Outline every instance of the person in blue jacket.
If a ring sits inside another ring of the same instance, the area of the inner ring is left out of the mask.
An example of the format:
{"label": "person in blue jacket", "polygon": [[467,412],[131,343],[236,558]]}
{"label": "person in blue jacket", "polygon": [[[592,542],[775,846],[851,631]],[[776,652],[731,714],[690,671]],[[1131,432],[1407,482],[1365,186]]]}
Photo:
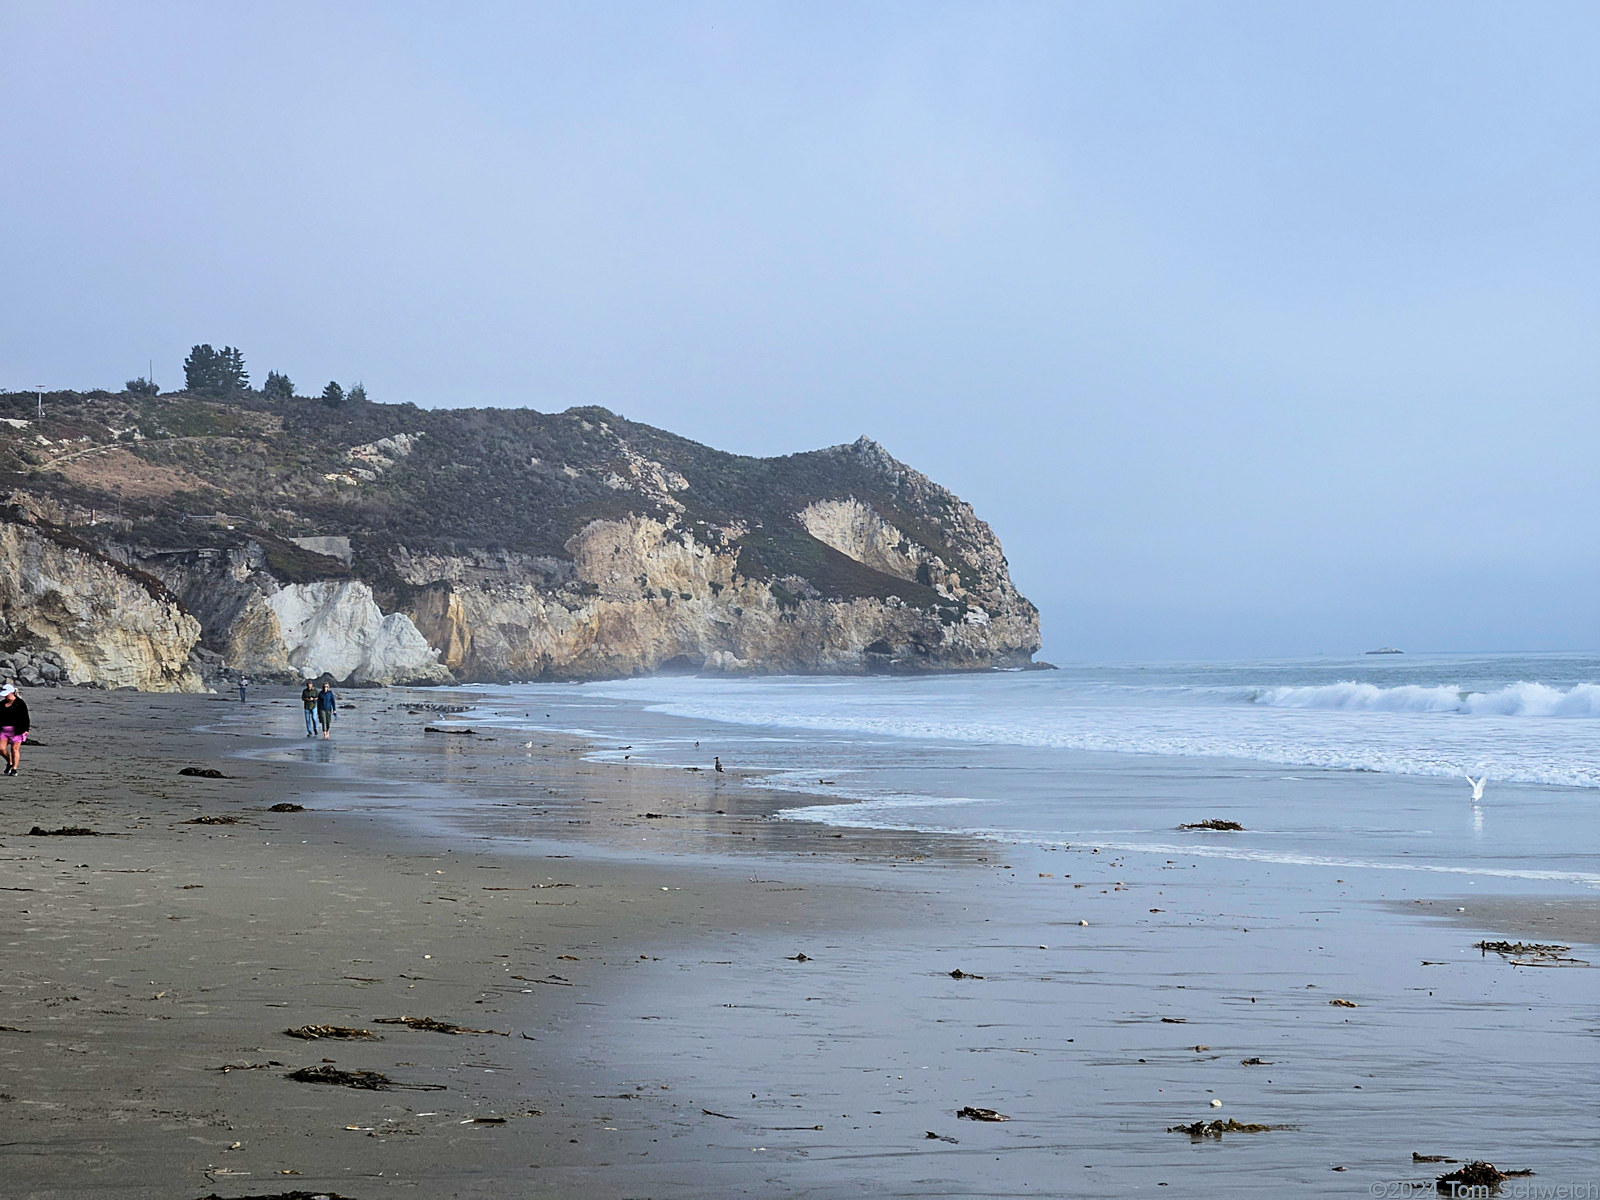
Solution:
{"label": "person in blue jacket", "polygon": [[317,695],[316,707],[318,716],[323,732],[322,736],[325,740],[331,738],[331,729],[337,714],[337,700],[330,683],[325,681]]}

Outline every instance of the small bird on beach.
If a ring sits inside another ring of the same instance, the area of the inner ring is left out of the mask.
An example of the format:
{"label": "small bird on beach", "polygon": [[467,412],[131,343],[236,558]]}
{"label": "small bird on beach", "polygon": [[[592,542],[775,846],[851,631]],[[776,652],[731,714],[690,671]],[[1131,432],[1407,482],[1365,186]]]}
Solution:
{"label": "small bird on beach", "polygon": [[1475,803],[1482,800],[1485,785],[1487,781],[1487,774],[1474,781],[1470,775],[1464,773],[1464,776],[1472,788],[1472,792],[1471,801]]}
{"label": "small bird on beach", "polygon": [[722,763],[721,765],[720,757],[714,756],[714,765],[716,773],[723,773],[724,769]]}

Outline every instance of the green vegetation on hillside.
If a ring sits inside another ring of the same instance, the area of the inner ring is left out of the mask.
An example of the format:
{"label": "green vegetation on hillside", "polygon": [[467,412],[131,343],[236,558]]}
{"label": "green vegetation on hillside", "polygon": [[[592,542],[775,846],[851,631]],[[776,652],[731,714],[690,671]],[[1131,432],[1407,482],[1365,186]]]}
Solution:
{"label": "green vegetation on hillside", "polygon": [[705,540],[703,526],[741,525],[739,571],[759,579],[799,576],[826,598],[895,595],[922,609],[946,606],[931,587],[881,574],[815,540],[794,516],[818,498],[854,496],[965,575],[971,570],[945,543],[952,499],[940,489],[907,491],[867,456],[834,450],[763,459],[725,453],[591,406],[549,415],[529,409],[431,409],[366,402],[359,384],[335,401],[295,397],[287,377],[273,371],[264,391],[244,389],[242,355],[201,346],[191,355],[209,394],[49,393],[41,423],[33,394],[1,394],[0,492],[18,489],[60,504],[64,528],[93,541],[102,523],[114,522],[118,539],[161,549],[237,545],[253,537],[269,547],[269,566],[284,580],[330,574],[324,557],[303,554],[284,538],[336,534],[351,536],[357,550],[355,574],[392,583],[386,550],[401,544],[414,551],[504,550],[563,559],[567,540],[590,520],[641,514],[675,522]]}

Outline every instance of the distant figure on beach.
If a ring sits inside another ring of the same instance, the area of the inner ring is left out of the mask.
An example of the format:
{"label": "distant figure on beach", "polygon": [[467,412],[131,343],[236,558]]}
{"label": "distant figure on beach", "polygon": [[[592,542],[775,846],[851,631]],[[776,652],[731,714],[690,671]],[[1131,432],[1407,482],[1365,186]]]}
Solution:
{"label": "distant figure on beach", "polygon": [[240,676],[237,683],[241,703],[247,702],[247,692],[250,682],[247,677]]}
{"label": "distant figure on beach", "polygon": [[336,696],[331,687],[331,683],[325,681],[316,697],[316,709],[322,730],[322,735],[325,740],[331,737],[331,729],[337,713],[337,703]]}
{"label": "distant figure on beach", "polygon": [[18,774],[21,746],[26,739],[30,726],[30,719],[27,706],[12,683],[0,686],[0,752],[3,756],[5,764],[4,775],[13,776]]}
{"label": "distant figure on beach", "polygon": [[1476,803],[1482,800],[1484,790],[1487,780],[1487,774],[1477,780],[1473,780],[1470,774],[1463,774],[1472,789],[1471,802]]}
{"label": "distant figure on beach", "polygon": [[714,765],[716,773],[723,773],[724,769],[719,756],[714,756]]}
{"label": "distant figure on beach", "polygon": [[307,737],[315,737],[318,731],[317,724],[317,693],[311,680],[306,680],[301,696],[304,710],[304,718]]}

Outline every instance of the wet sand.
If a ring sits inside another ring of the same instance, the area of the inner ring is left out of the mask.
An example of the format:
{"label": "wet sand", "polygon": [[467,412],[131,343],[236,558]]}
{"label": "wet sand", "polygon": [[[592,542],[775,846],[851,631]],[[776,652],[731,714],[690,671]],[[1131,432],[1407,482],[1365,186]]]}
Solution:
{"label": "wet sand", "polygon": [[[1551,1184],[1592,1177],[1592,982],[1586,968],[1526,971],[1474,950],[1460,914],[1396,913],[1313,877],[1220,861],[1145,863],[1092,852],[1022,853],[968,840],[829,829],[771,818],[786,799],[724,775],[590,761],[575,738],[422,734],[423,725],[471,724],[409,713],[399,692],[351,692],[333,743],[306,740],[288,692],[234,699],[67,692],[30,694],[39,738],[0,795],[6,985],[0,997],[4,1195],[36,1197],[245,1196],[320,1189],[366,1196],[1117,1195],[1363,1194],[1377,1181],[1433,1179],[1411,1151],[1534,1167]],[[402,1086],[379,1092],[290,1081],[289,1070],[321,1066],[382,1072]],[[1228,1116],[1286,1128],[1194,1141],[1167,1126]],[[1551,940],[1520,911],[1483,908],[1473,928]],[[297,1041],[282,1031],[309,1024],[353,1025],[382,1039]],[[447,1036],[379,1021],[420,1015],[496,1032]],[[109,837],[28,837],[33,827],[88,826]],[[963,1104],[1000,1110],[1003,1124],[958,1119]],[[181,777],[188,765],[219,768],[228,779]]]}
{"label": "wet sand", "polygon": [[1421,911],[1482,932],[1484,937],[1541,943],[1572,943],[1582,951],[1588,948],[1600,950],[1600,897],[1512,896],[1463,896],[1423,902],[1419,907]]}

